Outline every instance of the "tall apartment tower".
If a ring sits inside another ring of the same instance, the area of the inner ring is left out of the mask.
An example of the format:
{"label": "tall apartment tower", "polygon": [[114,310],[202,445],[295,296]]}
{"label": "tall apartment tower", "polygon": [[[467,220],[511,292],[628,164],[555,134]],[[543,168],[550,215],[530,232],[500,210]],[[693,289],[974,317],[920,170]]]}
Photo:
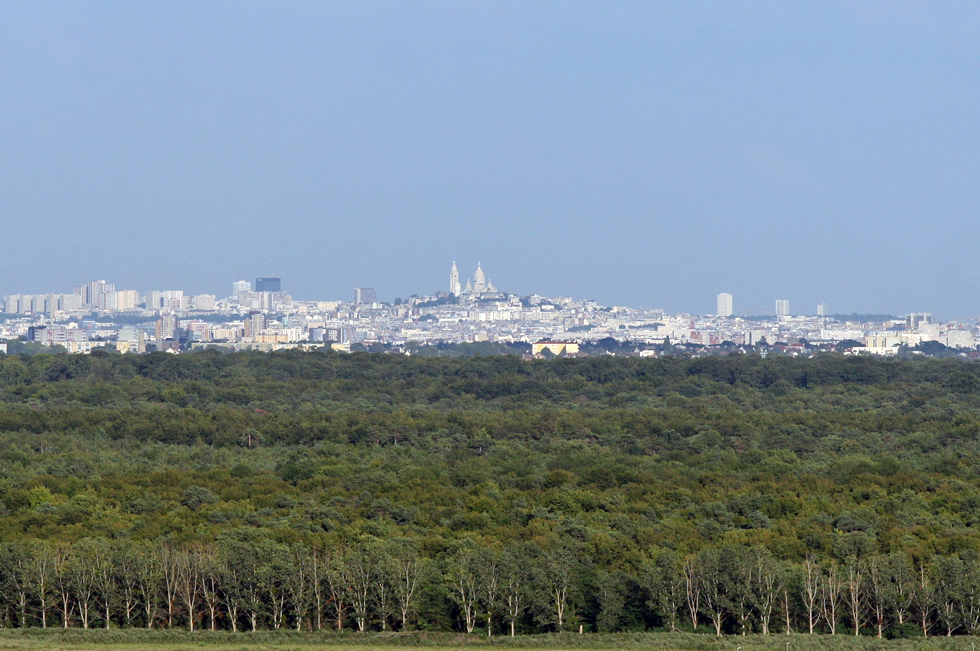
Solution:
{"label": "tall apartment tower", "polygon": [[371,304],[376,302],[376,292],[374,288],[354,288],[354,304]]}
{"label": "tall apartment tower", "polygon": [[259,311],[251,311],[244,320],[243,336],[248,337],[254,337],[267,327],[267,320],[265,314]]}
{"label": "tall apartment tower", "polygon": [[777,317],[782,316],[790,316],[789,304],[789,300],[785,299],[777,299],[775,302],[775,309]]}
{"label": "tall apartment tower", "polygon": [[257,278],[255,282],[255,292],[281,292],[281,279],[278,277],[267,277],[265,278]]}
{"label": "tall apartment tower", "polygon": [[450,277],[450,282],[449,293],[455,296],[459,296],[461,293],[461,287],[459,279],[459,273],[455,262],[454,260],[452,267]]}
{"label": "tall apartment tower", "polygon": [[251,292],[251,283],[246,280],[241,280],[233,282],[233,288],[231,296],[236,298],[242,292]]}
{"label": "tall apartment tower", "polygon": [[108,283],[104,280],[97,280],[75,289],[75,292],[81,294],[84,306],[95,307],[101,309],[105,309],[105,295],[115,291],[115,287],[113,283]]}
{"label": "tall apartment tower", "polygon": [[906,326],[912,329],[917,329],[923,325],[929,325],[934,322],[932,313],[911,313],[906,316]]}
{"label": "tall apartment tower", "polygon": [[828,315],[828,307],[827,303],[819,303],[817,306],[817,316],[824,317]]}
{"label": "tall apartment tower", "polygon": [[164,314],[157,320],[156,327],[156,338],[157,342],[161,342],[167,339],[175,339],[180,326],[179,318],[171,314]]}
{"label": "tall apartment tower", "polygon": [[730,317],[733,312],[733,296],[729,293],[719,293],[717,296],[717,316],[722,317]]}

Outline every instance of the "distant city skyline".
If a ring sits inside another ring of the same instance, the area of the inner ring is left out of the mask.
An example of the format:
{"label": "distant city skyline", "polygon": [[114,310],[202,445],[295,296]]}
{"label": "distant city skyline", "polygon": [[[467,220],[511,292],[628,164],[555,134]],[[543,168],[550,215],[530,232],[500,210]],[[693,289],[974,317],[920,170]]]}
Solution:
{"label": "distant city skyline", "polygon": [[[734,308],[735,292],[716,293],[714,310],[709,307],[710,294],[705,290],[684,303],[699,308],[667,310],[674,313],[733,315],[778,315],[780,301],[804,306],[805,301],[793,299],[770,299],[770,305],[776,304],[776,308],[760,305],[750,309]],[[975,314],[958,315],[932,307],[935,304],[914,304],[911,308],[884,310],[856,303],[838,312],[829,311],[829,301],[819,300],[814,302],[812,308],[804,307],[796,312],[787,311],[786,314],[798,314],[827,315],[834,313],[843,314],[906,314],[917,309],[930,308],[932,312],[945,318],[960,319],[980,319],[980,306]],[[232,276],[219,282],[195,280],[182,288],[188,295],[201,294],[213,294],[217,296],[226,296],[221,286],[233,285],[233,291],[229,295],[235,295],[241,288],[236,289],[238,283],[246,283],[250,288],[257,288],[265,281],[283,283],[281,278],[254,277],[250,280],[229,280]],[[445,291],[433,277],[420,282],[415,288],[397,294],[386,287],[391,286],[382,280],[375,290],[379,301],[390,302],[398,298],[404,299],[413,294],[417,295]],[[72,283],[79,279],[64,280],[54,288],[41,286],[37,281],[28,283],[28,287],[41,289],[31,290],[15,287],[9,277],[0,277],[0,296],[9,294],[72,293]],[[295,298],[302,300],[341,300],[351,292],[351,288],[340,288],[335,294],[332,287],[321,292]],[[663,306],[638,300],[604,304],[636,308],[645,306],[661,308]],[[529,287],[528,291],[501,290],[515,295],[546,294],[537,290],[525,279],[522,285]],[[571,292],[556,294],[586,300],[599,300],[579,292]],[[166,291],[160,288],[182,289],[177,282],[157,284],[158,289],[153,291]],[[122,282],[120,286],[134,287],[141,292],[151,291],[138,283]],[[723,299],[730,302],[732,313],[722,314],[721,309]],[[407,282],[404,278],[392,279],[392,284]],[[476,262],[477,272],[482,272],[482,262]],[[276,289],[255,289],[255,291],[279,291]],[[460,277],[457,268],[455,279],[459,283]],[[452,265],[458,267],[458,263],[453,260]],[[493,291],[498,289],[491,283]],[[283,288],[292,291],[291,286]],[[460,293],[465,289],[461,285]]]}
{"label": "distant city skyline", "polygon": [[904,315],[827,315],[827,304],[817,305],[818,316],[792,313],[788,299],[775,299],[775,315],[744,316],[733,314],[734,296],[726,291],[717,295],[717,314],[670,313],[662,309],[610,306],[566,296],[516,295],[497,290],[480,262],[463,287],[456,262],[450,268],[448,290],[417,294],[390,303],[380,300],[374,287],[354,287],[352,300],[295,300],[276,276],[231,282],[231,296],[191,295],[180,289],[136,291],[102,279],[75,285],[70,293],[16,294],[2,296],[4,314],[0,322],[0,352],[17,351],[26,346],[56,347],[70,353],[88,353],[107,347],[119,353],[184,352],[213,346],[226,351],[253,350],[264,351],[329,348],[335,351],[377,350],[411,353],[416,347],[458,343],[531,344],[530,356],[578,354],[578,342],[619,341],[638,356],[670,354],[669,342],[692,354],[755,353],[761,345],[780,354],[807,356],[824,352],[886,356],[913,354],[951,354],[966,358],[980,358],[980,326],[974,321],[943,321],[930,312],[914,312]]}
{"label": "distant city skyline", "polygon": [[[93,309],[132,309],[145,298],[148,308],[166,307],[170,302],[183,296],[190,298],[196,294],[179,289],[161,290],[116,290],[116,284],[102,279],[74,287],[71,292],[15,292],[1,296],[15,294],[67,297],[74,295],[81,301],[80,306],[89,306]],[[444,289],[417,290],[404,296],[388,297],[379,294],[376,288],[354,287],[352,304],[389,303],[414,296],[437,295],[441,294],[474,298],[510,295],[545,295],[540,292],[521,293],[498,289],[483,270],[481,262],[477,262],[473,276],[463,285],[456,260],[451,263],[448,287]],[[686,313],[701,316],[713,315],[722,317],[757,316],[831,316],[827,302],[816,303],[814,310],[791,310],[789,299],[775,299],[773,311],[751,312],[736,310],[734,306],[735,296],[729,292],[717,293],[714,311],[667,311],[673,313]],[[290,299],[295,298],[284,287],[281,277],[256,277],[254,281],[244,280],[231,281],[231,292],[226,296],[233,298],[243,293],[288,295]],[[347,301],[344,297],[325,294],[296,300],[333,301]],[[857,309],[841,314],[908,314],[908,311],[884,312]],[[213,293],[204,293],[197,296],[226,297],[220,290]],[[574,295],[565,295],[570,300],[596,300]],[[636,309],[644,306],[626,304],[621,307]],[[649,308],[664,309],[657,306],[645,306]]]}

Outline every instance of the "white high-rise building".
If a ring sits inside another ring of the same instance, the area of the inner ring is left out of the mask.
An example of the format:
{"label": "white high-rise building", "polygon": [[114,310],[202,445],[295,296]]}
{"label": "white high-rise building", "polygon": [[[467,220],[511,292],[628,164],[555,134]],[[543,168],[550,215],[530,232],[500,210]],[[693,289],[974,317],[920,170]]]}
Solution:
{"label": "white high-rise building", "polygon": [[450,287],[449,291],[451,295],[458,296],[461,294],[461,288],[458,270],[454,260],[452,267],[450,277]]}
{"label": "white high-rise building", "polygon": [[101,309],[105,309],[105,295],[115,291],[114,284],[108,283],[104,280],[98,280],[89,283],[83,287],[84,292],[83,297],[84,305]]}
{"label": "white high-rise building", "polygon": [[191,302],[193,309],[200,310],[210,311],[215,309],[215,302],[216,298],[215,295],[204,294],[194,296]]}
{"label": "white high-rise building", "polygon": [[140,294],[135,290],[120,290],[104,294],[104,308],[108,310],[134,310],[140,301]]}
{"label": "white high-rise building", "polygon": [[246,280],[241,280],[233,282],[233,290],[231,296],[237,298],[241,292],[251,292],[251,283]]}
{"label": "white high-rise building", "polygon": [[823,317],[828,315],[828,305],[825,303],[819,303],[817,306],[817,316]]}
{"label": "white high-rise building", "polygon": [[371,305],[377,302],[376,291],[374,288],[354,288],[354,303],[357,304]]}
{"label": "white high-rise building", "polygon": [[148,291],[144,298],[145,308],[150,309],[179,310],[188,308],[184,300],[183,290],[168,290],[166,291]]}
{"label": "white high-rise building", "polygon": [[777,299],[775,302],[775,309],[777,317],[790,315],[789,300],[785,299]]}
{"label": "white high-rise building", "polygon": [[717,316],[722,317],[730,317],[733,312],[733,296],[729,293],[719,293],[717,296]]}
{"label": "white high-rise building", "polygon": [[934,323],[934,321],[932,313],[911,313],[906,316],[906,326],[913,330],[918,329],[924,325],[930,325]]}
{"label": "white high-rise building", "polygon": [[58,311],[68,312],[83,309],[82,296],[75,294],[40,294],[36,295],[9,295],[4,297],[4,311],[13,314],[25,314],[32,313],[36,314],[51,313]]}

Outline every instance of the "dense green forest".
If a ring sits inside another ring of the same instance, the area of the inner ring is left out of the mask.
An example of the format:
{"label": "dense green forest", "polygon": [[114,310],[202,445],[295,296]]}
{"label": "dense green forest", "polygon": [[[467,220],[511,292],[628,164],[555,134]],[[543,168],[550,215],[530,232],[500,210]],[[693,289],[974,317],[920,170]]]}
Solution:
{"label": "dense green forest", "polygon": [[172,627],[244,630],[277,628],[512,632],[677,630],[715,633],[786,632],[902,637],[980,633],[980,365],[956,360],[883,360],[829,355],[810,359],[746,356],[691,359],[586,358],[526,362],[511,356],[457,359],[365,354],[207,352],[188,355],[0,355],[0,619],[10,627]]}

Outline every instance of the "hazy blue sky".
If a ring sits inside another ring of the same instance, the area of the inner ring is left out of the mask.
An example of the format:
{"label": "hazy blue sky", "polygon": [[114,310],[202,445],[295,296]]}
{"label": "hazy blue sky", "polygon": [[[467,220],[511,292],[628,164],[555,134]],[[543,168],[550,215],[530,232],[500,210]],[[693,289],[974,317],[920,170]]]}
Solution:
{"label": "hazy blue sky", "polygon": [[177,289],[228,295],[233,280],[265,275],[272,263],[296,298],[350,298],[352,286],[375,286],[381,299],[446,289],[452,260],[469,277],[479,260],[498,288],[703,313],[714,312],[716,292],[731,291],[738,313],[772,313],[774,298],[788,298],[794,313],[813,313],[821,300],[835,311],[933,311],[948,318],[980,315],[980,37],[980,2],[512,2],[1,2],[0,12],[0,293],[58,291],[101,277],[131,289]]}

